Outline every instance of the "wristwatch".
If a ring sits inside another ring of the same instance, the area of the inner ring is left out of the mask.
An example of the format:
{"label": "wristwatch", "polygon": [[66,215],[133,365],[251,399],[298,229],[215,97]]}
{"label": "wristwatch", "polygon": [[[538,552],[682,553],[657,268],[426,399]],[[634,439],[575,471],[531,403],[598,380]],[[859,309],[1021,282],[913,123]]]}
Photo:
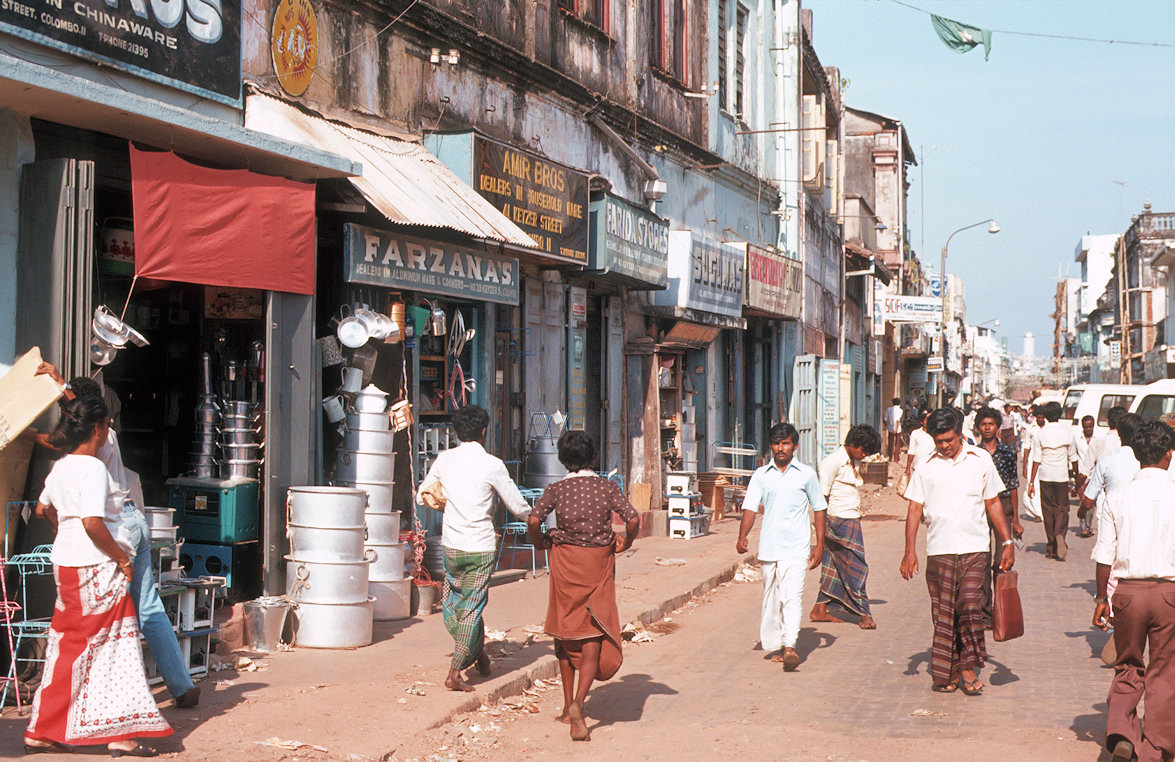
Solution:
{"label": "wristwatch", "polygon": [[1007,546],[1012,545],[1016,542],[1015,541],[1014,539],[1010,539],[1003,541],[1002,546],[1006,547]]}
{"label": "wristwatch", "polygon": [[1109,600],[1105,597],[1095,597],[1095,603],[1107,603]]}

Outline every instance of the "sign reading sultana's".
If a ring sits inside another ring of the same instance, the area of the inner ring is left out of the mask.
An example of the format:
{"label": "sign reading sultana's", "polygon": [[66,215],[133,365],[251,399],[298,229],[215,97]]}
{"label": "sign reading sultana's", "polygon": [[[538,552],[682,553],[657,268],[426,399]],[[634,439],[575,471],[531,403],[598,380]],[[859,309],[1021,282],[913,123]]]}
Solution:
{"label": "sign reading sultana's", "polygon": [[241,85],[241,6],[239,0],[0,0],[0,30],[212,99],[233,105],[239,104]]}
{"label": "sign reading sultana's", "polygon": [[589,196],[587,175],[541,157],[477,136],[474,141],[473,156],[474,187],[481,195],[492,203],[508,218],[534,239],[538,248],[550,255],[577,264],[586,265],[588,260],[588,208]]}
{"label": "sign reading sultana's", "polygon": [[344,274],[346,282],[368,284],[389,288],[421,291],[459,298],[515,305],[519,304],[518,273],[518,260],[483,252],[477,252],[452,244],[400,235],[348,223],[344,227]]}

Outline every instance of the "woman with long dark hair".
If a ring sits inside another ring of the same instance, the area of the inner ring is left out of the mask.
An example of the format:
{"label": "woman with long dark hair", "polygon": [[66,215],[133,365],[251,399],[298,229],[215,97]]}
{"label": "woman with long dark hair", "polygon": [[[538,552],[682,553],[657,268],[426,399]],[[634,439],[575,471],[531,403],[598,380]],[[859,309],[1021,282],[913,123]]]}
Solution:
{"label": "woman with long dark hair", "polygon": [[48,442],[56,449],[69,453],[54,464],[39,500],[38,514],[56,516],[57,529],[51,557],[57,588],[57,599],[50,629],[44,673],[32,704],[32,715],[24,737],[25,754],[68,752],[71,746],[106,745],[111,756],[154,756],[158,753],[133,739],[169,735],[173,731],[159,713],[145,678],[136,612],[127,588],[133,572],[132,549],[117,541],[123,497],[96,453],[106,441],[109,428],[108,408],[100,398],[85,396],[67,404]]}
{"label": "woman with long dark hair", "polygon": [[[594,680],[609,680],[622,664],[620,625],[615,595],[615,555],[629,549],[639,530],[639,516],[617,484],[591,470],[597,458],[593,437],[581,430],[564,431],[558,442],[558,457],[569,475],[547,487],[528,517],[528,533],[535,547],[549,547],[549,602],[544,631],[555,639],[555,652],[559,661],[565,702],[558,719],[570,725],[571,740],[588,740],[589,733],[584,716],[584,703]],[[625,520],[625,537],[616,536],[611,525],[613,512]],[[557,526],[544,535],[541,523],[551,511],[556,513]]]}

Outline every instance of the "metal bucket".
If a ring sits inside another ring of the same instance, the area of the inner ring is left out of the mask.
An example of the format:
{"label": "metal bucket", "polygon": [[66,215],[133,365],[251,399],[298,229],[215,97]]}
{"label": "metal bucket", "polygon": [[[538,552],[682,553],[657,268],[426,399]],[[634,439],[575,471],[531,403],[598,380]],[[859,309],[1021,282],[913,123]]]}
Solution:
{"label": "metal bucket", "polygon": [[426,549],[424,553],[422,562],[425,569],[434,580],[444,579],[444,554],[440,536],[429,536],[426,541]]}
{"label": "metal bucket", "polygon": [[400,542],[400,512],[381,513],[368,511],[365,515],[365,522],[367,529],[367,543],[371,545],[377,545],[392,544]]}
{"label": "metal bucket", "polygon": [[364,524],[364,513],[367,508],[367,493],[359,489],[344,487],[314,486],[298,486],[289,488],[287,502],[289,507],[288,523],[302,526],[331,528],[360,526]]}
{"label": "metal bucket", "polygon": [[282,597],[270,596],[249,601],[244,604],[245,641],[250,650],[260,652],[272,652],[277,650],[287,621],[291,606],[290,602]]}
{"label": "metal bucket", "polygon": [[400,580],[376,582],[370,583],[370,589],[374,602],[374,619],[378,621],[400,620],[408,618],[411,612],[412,579],[400,579]]}
{"label": "metal bucket", "polygon": [[395,453],[387,452],[371,452],[340,450],[337,457],[336,478],[341,481],[352,482],[364,482],[385,483],[394,481]]}
{"label": "metal bucket", "polygon": [[363,550],[371,554],[371,566],[369,572],[369,582],[376,582],[397,581],[405,578],[405,560],[407,556],[408,544],[398,542],[394,544],[379,545],[367,544]]}
{"label": "metal bucket", "polygon": [[557,441],[546,437],[538,437],[530,440],[523,479],[524,485],[533,488],[544,488],[567,475],[567,471],[558,460]]}
{"label": "metal bucket", "polygon": [[368,595],[361,603],[320,603],[298,602],[294,607],[294,641],[296,646],[314,648],[355,648],[370,645],[372,638],[372,629],[374,598]]}
{"label": "metal bucket", "polygon": [[364,558],[364,546],[366,531],[364,526],[328,528],[287,524],[287,533],[290,543],[290,555],[298,561],[313,561],[338,562],[357,561]]}
{"label": "metal bucket", "polygon": [[287,596],[296,603],[358,603],[367,599],[370,561],[366,559],[346,562],[302,561],[287,555]]}
{"label": "metal bucket", "polygon": [[359,489],[367,494],[367,513],[392,513],[392,493],[394,482],[356,482],[344,480],[337,482],[340,486]]}

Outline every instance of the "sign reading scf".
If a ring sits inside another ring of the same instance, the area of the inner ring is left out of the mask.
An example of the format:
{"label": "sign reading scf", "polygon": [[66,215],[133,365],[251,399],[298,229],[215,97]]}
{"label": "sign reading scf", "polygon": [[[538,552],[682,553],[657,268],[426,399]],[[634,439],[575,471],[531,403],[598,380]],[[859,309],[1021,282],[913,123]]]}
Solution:
{"label": "sign reading scf", "polygon": [[887,295],[879,296],[875,305],[882,319],[895,323],[918,322],[941,322],[942,316],[942,305],[940,299],[929,297]]}

